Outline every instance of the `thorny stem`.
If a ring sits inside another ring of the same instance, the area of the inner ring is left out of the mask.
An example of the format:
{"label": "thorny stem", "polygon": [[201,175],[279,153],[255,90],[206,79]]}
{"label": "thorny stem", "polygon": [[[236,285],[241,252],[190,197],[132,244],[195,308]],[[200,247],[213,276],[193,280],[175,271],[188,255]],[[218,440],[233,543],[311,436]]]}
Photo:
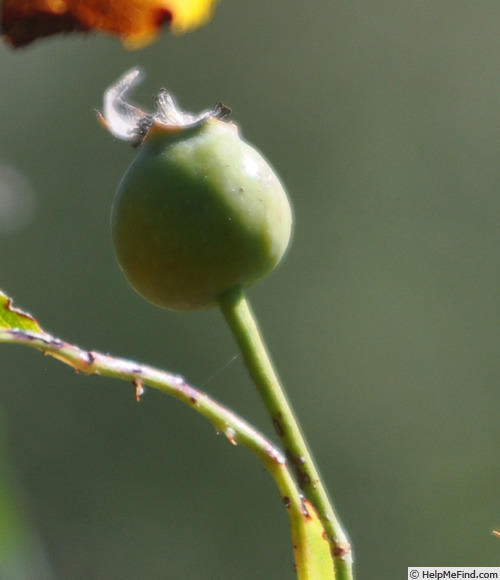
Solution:
{"label": "thorny stem", "polygon": [[315,508],[328,537],[334,562],[337,580],[352,580],[352,558],[349,542],[331,503],[299,425],[272,363],[253,314],[240,287],[221,295],[219,302],[220,307],[233,333],[243,355],[246,365],[270,416],[276,432],[283,444],[288,462],[294,469],[298,483],[305,495]]}
{"label": "thorny stem", "polygon": [[82,349],[76,346],[44,333],[38,333],[16,329],[0,330],[0,343],[16,343],[35,348],[74,368],[78,372],[90,375],[100,375],[125,380],[134,385],[137,399],[140,400],[144,386],[152,387],[183,402],[211,421],[218,433],[223,433],[233,445],[240,444],[250,449],[273,475],[284,470],[275,467],[285,466],[286,460],[281,451],[277,448],[253,427],[237,415],[204,393],[186,383],[182,377],[129,360]]}
{"label": "thorny stem", "polygon": [[303,498],[290,471],[285,457],[275,446],[246,421],[204,393],[187,384],[182,377],[128,360],[82,349],[43,332],[36,332],[11,328],[0,330],[0,343],[21,344],[38,350],[72,367],[77,371],[89,375],[100,375],[125,380],[135,386],[135,396],[139,401],[145,386],[154,388],[183,402],[205,417],[234,445],[240,444],[248,449],[258,457],[275,481],[286,506],[292,527],[297,519],[304,517],[305,513]]}

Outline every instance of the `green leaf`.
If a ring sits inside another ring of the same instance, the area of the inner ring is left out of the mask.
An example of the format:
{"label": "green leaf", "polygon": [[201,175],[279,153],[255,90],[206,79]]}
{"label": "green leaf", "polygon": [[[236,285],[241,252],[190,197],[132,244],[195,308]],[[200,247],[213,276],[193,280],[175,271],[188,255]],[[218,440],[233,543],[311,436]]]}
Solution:
{"label": "green leaf", "polygon": [[0,290],[0,330],[11,329],[15,329],[39,333],[43,332],[37,321],[29,314],[13,306],[12,299],[10,298]]}
{"label": "green leaf", "polygon": [[304,499],[299,510],[295,505],[290,514],[295,564],[298,579],[303,580],[335,580],[334,564],[325,531],[312,505]]}

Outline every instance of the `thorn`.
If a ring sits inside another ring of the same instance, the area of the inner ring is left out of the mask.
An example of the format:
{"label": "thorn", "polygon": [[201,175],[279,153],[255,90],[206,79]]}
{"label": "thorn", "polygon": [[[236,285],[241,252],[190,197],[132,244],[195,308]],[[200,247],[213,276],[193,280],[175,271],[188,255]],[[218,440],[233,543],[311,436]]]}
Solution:
{"label": "thorn", "polygon": [[227,428],[224,433],[229,442],[233,445],[237,445],[236,436],[236,432],[231,428]]}
{"label": "thorn", "polygon": [[145,391],[144,387],[142,382],[138,380],[134,380],[133,382],[135,389],[135,397],[137,402],[141,402],[141,398]]}

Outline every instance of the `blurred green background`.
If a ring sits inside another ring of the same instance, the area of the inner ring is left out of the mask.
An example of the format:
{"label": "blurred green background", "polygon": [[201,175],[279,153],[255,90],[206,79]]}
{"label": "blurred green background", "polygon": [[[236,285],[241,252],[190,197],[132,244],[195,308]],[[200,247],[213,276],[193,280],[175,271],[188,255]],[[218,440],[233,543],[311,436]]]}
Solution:
{"label": "blurred green background", "polygon": [[[160,85],[170,88],[184,107],[197,112],[223,99],[246,136],[269,157],[288,185],[296,220],[293,245],[279,270],[249,293],[276,362],[354,545],[358,578],[400,578],[407,566],[494,566],[500,563],[500,541],[490,531],[500,525],[500,354],[500,228],[500,10],[497,0],[439,2],[343,0],[307,3],[224,0],[207,28],[180,38],[165,34],[158,43],[139,52],[126,52],[116,41],[101,37],[49,39],[17,52],[0,46],[0,287],[15,298],[17,305],[33,312],[48,331],[85,347],[132,358],[179,373],[271,433],[257,396],[242,367],[234,344],[217,311],[183,314],[161,311],[139,298],[127,285],[113,258],[108,222],[114,189],[135,151],[112,139],[94,119],[105,88],[128,68],[139,63],[149,74],[136,99],[148,107]],[[2,346],[0,404],[14,477],[58,579],[239,579],[295,577],[286,514],[271,478],[250,453],[216,436],[210,424],[177,402],[150,391],[137,405],[132,386],[108,379],[80,376],[57,362],[20,347]]]}

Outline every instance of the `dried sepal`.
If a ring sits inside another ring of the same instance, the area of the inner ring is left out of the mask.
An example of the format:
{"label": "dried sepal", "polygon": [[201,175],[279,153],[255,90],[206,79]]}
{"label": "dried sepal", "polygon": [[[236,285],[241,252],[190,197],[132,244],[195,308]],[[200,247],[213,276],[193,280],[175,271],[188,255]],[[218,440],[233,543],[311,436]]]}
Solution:
{"label": "dried sepal", "polygon": [[149,114],[127,100],[131,92],[144,79],[144,73],[140,68],[135,67],[124,74],[104,92],[103,114],[98,113],[100,121],[104,124],[113,136],[137,146],[143,141],[149,130],[155,124],[160,126],[172,128],[185,128],[195,126],[210,117],[221,119],[231,113],[231,109],[222,103],[218,103],[214,108],[197,114],[193,114],[180,109],[171,93],[165,89],[160,89],[155,99],[155,110]]}

